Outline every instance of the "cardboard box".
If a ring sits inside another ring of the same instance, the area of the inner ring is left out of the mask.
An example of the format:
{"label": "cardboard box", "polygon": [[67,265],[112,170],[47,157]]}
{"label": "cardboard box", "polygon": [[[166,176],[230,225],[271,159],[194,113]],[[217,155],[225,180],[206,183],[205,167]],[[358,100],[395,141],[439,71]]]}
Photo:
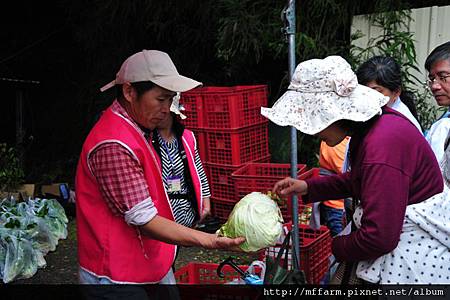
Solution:
{"label": "cardboard box", "polygon": [[0,200],[4,200],[3,199],[11,197],[11,196],[15,198],[15,199],[19,199],[20,198],[20,194],[17,192],[12,192],[0,191]]}
{"label": "cardboard box", "polygon": [[35,196],[35,184],[23,184],[23,185],[19,187],[17,191],[22,195],[26,197],[29,197],[34,198]]}
{"label": "cardboard box", "polygon": [[41,188],[41,193],[43,196],[50,195],[55,197],[59,197],[65,199],[69,198],[68,197],[67,193],[70,193],[70,191],[67,183],[53,183],[55,184],[47,185],[43,185]]}
{"label": "cardboard box", "polygon": [[22,201],[30,197],[33,198],[35,197],[35,184],[24,184],[20,186],[15,190],[10,192],[2,191],[0,191],[0,199],[3,199],[11,196],[15,198],[18,201]]}

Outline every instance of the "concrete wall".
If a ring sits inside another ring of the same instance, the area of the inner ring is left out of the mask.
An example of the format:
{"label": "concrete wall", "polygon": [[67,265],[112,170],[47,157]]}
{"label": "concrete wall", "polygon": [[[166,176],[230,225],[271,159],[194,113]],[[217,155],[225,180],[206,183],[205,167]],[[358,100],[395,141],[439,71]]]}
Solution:
{"label": "concrete wall", "polygon": [[[412,9],[411,14],[411,20],[408,25],[408,29],[414,36],[418,67],[421,73],[415,71],[411,72],[424,83],[427,75],[424,67],[424,63],[427,56],[436,46],[445,42],[450,41],[450,6],[434,6],[424,8]],[[354,17],[351,29],[352,33],[360,30],[365,36],[353,42],[353,45],[366,48],[369,40],[380,35],[382,31],[382,28],[370,25],[367,16],[362,15]]]}

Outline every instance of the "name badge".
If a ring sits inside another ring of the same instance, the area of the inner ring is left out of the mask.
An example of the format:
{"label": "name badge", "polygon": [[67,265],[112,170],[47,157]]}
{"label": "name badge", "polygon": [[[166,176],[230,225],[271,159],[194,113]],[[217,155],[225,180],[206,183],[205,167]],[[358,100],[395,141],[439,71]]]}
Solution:
{"label": "name badge", "polygon": [[167,178],[168,190],[167,192],[171,193],[176,192],[180,192],[181,190],[181,177],[179,176],[171,176]]}

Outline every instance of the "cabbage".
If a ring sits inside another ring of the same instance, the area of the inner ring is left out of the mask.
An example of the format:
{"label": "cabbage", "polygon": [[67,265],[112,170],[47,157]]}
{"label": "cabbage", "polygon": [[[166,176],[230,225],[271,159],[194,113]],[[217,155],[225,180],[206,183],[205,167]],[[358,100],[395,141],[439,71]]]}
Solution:
{"label": "cabbage", "polygon": [[279,208],[276,202],[267,195],[257,192],[253,192],[242,198],[234,207],[227,221],[217,232],[219,236],[234,238],[237,237],[245,237],[246,241],[239,246],[244,252],[253,252],[276,244],[277,241],[282,232],[283,219]]}

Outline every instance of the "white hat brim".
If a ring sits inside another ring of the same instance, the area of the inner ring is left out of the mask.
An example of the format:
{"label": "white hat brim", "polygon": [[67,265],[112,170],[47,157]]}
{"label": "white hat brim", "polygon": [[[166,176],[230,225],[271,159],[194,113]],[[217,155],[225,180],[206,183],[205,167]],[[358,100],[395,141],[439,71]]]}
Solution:
{"label": "white hat brim", "polygon": [[153,78],[152,81],[153,82],[159,86],[160,86],[170,91],[177,92],[185,92],[193,89],[202,85],[202,83],[187,77],[180,75],[173,75],[171,76],[164,76]]}
{"label": "white hat brim", "polygon": [[[203,85],[202,83],[181,75],[175,75],[171,76],[161,76],[150,80],[144,79],[141,81],[150,81],[170,91],[177,92],[185,92],[191,90],[195,88]],[[117,80],[114,80],[99,89],[102,92],[111,88],[117,84],[123,84],[123,82],[117,82]]]}
{"label": "white hat brim", "polygon": [[343,119],[361,122],[367,121],[376,115],[382,113],[381,107],[388,103],[389,98],[374,90],[362,85],[358,85],[349,96],[340,96],[333,92],[327,92],[309,93],[289,90],[279,98],[271,108],[261,107],[261,114],[279,126],[292,126],[303,133],[311,135],[317,134],[335,122]]}

